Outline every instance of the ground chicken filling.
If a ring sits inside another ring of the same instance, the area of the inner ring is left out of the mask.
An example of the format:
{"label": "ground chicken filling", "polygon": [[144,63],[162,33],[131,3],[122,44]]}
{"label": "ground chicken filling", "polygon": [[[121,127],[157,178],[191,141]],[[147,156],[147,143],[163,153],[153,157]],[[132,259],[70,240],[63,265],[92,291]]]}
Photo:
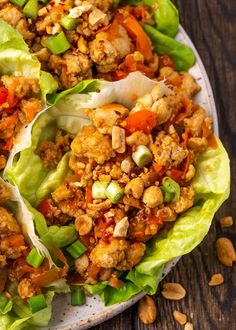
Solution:
{"label": "ground chicken filling", "polygon": [[[129,270],[140,262],[145,254],[146,244],[149,239],[157,235],[162,228],[170,228],[179,215],[192,207],[194,200],[194,191],[190,183],[194,177],[197,157],[209,146],[215,147],[215,141],[212,132],[212,121],[203,108],[193,103],[192,98],[200,88],[189,73],[176,73],[170,66],[160,70],[160,77],[165,77],[171,91],[168,96],[161,97],[160,87],[156,86],[151,92],[138,99],[134,108],[130,110],[120,104],[106,104],[100,108],[85,110],[93,125],[83,127],[74,138],[70,146],[71,151],[69,166],[72,172],[58,188],[52,192],[50,198],[42,201],[38,208],[44,215],[49,225],[59,226],[72,224],[76,230],[78,240],[83,246],[83,252],[72,262],[73,266],[68,276],[69,282],[95,283],[100,280],[108,280],[113,287],[122,286],[119,276],[120,272]],[[37,152],[47,166],[55,167],[55,157],[53,155],[51,165],[46,145],[57,144],[58,136],[54,142],[44,141],[39,144]],[[68,146],[68,140],[65,135],[66,147]]]}
{"label": "ground chicken filling", "polygon": [[140,71],[150,77],[157,77],[160,64],[159,57],[153,53],[150,40],[137,21],[155,25],[150,13],[151,7],[146,6],[130,7],[132,6],[118,7],[115,11],[112,5],[112,0],[90,0],[86,1],[76,0],[51,1],[47,4],[38,3],[39,8],[33,18],[32,10],[28,12],[24,9],[8,1],[4,0],[0,4],[0,18],[12,26],[23,35],[32,52],[36,54],[42,65],[42,69],[51,73],[58,82],[60,89],[66,89],[74,86],[82,80],[88,78],[100,77],[112,80],[118,80],[125,77],[129,72]]}
{"label": "ground chicken filling", "polygon": [[8,151],[12,149],[15,137],[22,125],[26,125],[32,121],[38,112],[42,110],[42,101],[36,97],[40,91],[39,80],[36,78],[29,78],[18,76],[9,76],[5,75],[0,78],[0,170],[4,168],[6,161],[5,156],[7,156]]}
{"label": "ground chicken filling", "polygon": [[[11,300],[15,295],[15,288],[17,293],[23,300],[26,304],[27,299],[40,294],[44,294],[44,287],[64,276],[67,270],[65,265],[64,269],[53,267],[50,268],[48,260],[40,255],[40,261],[37,261],[39,256],[35,249],[30,247],[26,242],[21,229],[13,214],[6,205],[10,201],[11,193],[4,183],[0,183],[0,297],[5,296],[6,298]],[[59,250],[55,252],[59,260],[64,261],[61,253]]]}

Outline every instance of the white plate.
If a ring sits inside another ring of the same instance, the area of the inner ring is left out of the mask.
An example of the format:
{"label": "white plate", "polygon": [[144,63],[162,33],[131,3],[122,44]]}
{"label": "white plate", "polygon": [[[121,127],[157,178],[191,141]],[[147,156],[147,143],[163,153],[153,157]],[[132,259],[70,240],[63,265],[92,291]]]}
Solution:
{"label": "white plate", "polygon": [[[88,297],[86,305],[79,307],[74,307],[70,305],[69,299],[69,295],[59,295],[54,299],[53,306],[53,315],[48,328],[44,329],[57,330],[74,330],[78,329],[83,330],[91,327],[103,322],[108,319],[120,313],[138,301],[145,293],[140,293],[133,298],[126,302],[109,307],[105,307],[98,296]],[[202,62],[194,46],[186,33],[181,26],[177,38],[177,39],[190,47],[194,50],[196,57],[196,64],[191,68],[190,72],[195,78],[202,89],[200,93],[196,96],[195,101],[208,111],[209,114],[213,117],[214,125],[214,130],[217,136],[218,134],[218,123],[216,110],[212,91],[209,80]],[[162,278],[164,278],[174,265],[178,262],[179,258],[177,258],[166,265]]]}

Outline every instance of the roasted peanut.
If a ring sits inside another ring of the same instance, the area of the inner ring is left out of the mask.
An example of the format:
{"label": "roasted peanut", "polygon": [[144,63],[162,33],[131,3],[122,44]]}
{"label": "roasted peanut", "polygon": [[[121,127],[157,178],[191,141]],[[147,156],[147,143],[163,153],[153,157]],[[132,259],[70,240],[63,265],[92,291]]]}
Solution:
{"label": "roasted peanut", "polygon": [[131,146],[137,145],[135,146],[142,145],[148,145],[149,141],[150,141],[148,136],[144,133],[140,131],[133,132],[130,136],[126,137],[126,142],[129,146],[133,147]]}
{"label": "roasted peanut", "polygon": [[211,286],[216,286],[222,284],[224,281],[224,276],[223,278],[222,274],[218,273],[220,274],[213,274],[210,281],[209,281],[208,285]]}
{"label": "roasted peanut", "polygon": [[144,182],[141,178],[137,177],[128,182],[128,183],[125,187],[124,193],[127,195],[130,195],[137,199],[141,198],[142,194],[143,194],[144,186]]}
{"label": "roasted peanut", "polygon": [[223,217],[219,220],[220,224],[220,225],[222,229],[225,228],[229,227],[233,225],[233,218],[230,216],[225,216],[227,217]]}
{"label": "roasted peanut", "polygon": [[173,314],[174,318],[180,325],[184,325],[187,321],[187,316],[184,314],[176,310],[174,310]]}
{"label": "roasted peanut", "polygon": [[144,203],[148,206],[146,207],[154,208],[163,203],[163,194],[160,188],[156,186],[151,186],[147,188],[144,191],[142,199],[143,203]]}
{"label": "roasted peanut", "polygon": [[138,310],[138,314],[141,321],[146,324],[150,324],[154,322],[156,320],[157,314],[157,310],[154,302],[152,298],[146,295],[139,301]]}
{"label": "roasted peanut", "polygon": [[88,234],[91,230],[93,225],[93,221],[91,217],[89,215],[85,214],[78,216],[75,221],[75,228],[81,236]]}
{"label": "roasted peanut", "polygon": [[128,157],[124,159],[121,163],[121,170],[125,173],[129,174],[134,166],[134,164],[130,157]]}
{"label": "roasted peanut", "polygon": [[183,286],[178,283],[167,283],[163,284],[163,289],[161,292],[161,293],[165,299],[175,300],[179,300],[184,298],[186,294],[186,290],[183,287]]}
{"label": "roasted peanut", "polygon": [[87,269],[89,265],[89,259],[87,255],[85,254],[82,255],[75,260],[75,267],[76,271],[80,274],[83,274]]}
{"label": "roasted peanut", "polygon": [[236,259],[236,255],[234,247],[232,243],[228,238],[222,237],[216,241],[216,250],[217,256],[220,262],[224,265],[230,267],[234,264],[233,263]]}
{"label": "roasted peanut", "polygon": [[189,322],[188,321],[185,325],[184,330],[193,330],[193,324]]}

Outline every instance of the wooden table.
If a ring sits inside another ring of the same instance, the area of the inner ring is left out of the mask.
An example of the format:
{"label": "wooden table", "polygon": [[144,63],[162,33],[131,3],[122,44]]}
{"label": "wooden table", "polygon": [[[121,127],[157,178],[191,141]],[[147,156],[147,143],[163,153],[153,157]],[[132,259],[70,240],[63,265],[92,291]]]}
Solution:
{"label": "wooden table", "polygon": [[[236,224],[236,185],[232,183],[230,199],[224,204],[216,215],[208,236],[192,253],[183,257],[171,273],[166,277],[165,281],[182,283],[188,293],[185,299],[179,302],[173,302],[163,299],[158,291],[155,297],[158,310],[158,319],[153,325],[145,326],[138,320],[137,304],[113,319],[93,328],[93,330],[110,330],[119,329],[123,330],[140,329],[176,330],[184,328],[175,322],[172,315],[174,309],[180,310],[189,316],[192,311],[194,330],[236,330],[236,266],[229,268],[222,265],[217,261],[214,245],[216,237],[225,236],[231,239],[235,239],[235,226],[222,232],[219,226],[218,221],[221,216],[232,215]],[[210,79],[215,97],[220,129],[220,136],[231,158],[232,182],[236,183],[236,0],[174,0],[180,12],[181,23],[194,43],[202,59]],[[225,279],[225,283],[217,287],[208,287],[208,281],[213,273],[222,273]]]}

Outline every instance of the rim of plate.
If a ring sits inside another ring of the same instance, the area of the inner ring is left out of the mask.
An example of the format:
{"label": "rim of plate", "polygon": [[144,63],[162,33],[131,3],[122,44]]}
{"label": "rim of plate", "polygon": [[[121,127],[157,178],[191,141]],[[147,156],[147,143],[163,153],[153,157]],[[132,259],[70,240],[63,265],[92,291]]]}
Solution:
{"label": "rim of plate", "polygon": [[[84,330],[103,322],[117,315],[127,309],[134,304],[146,294],[143,292],[141,292],[126,302],[103,308],[103,310],[96,315],[96,311],[90,315],[93,315],[86,319],[78,321],[73,321],[69,325],[68,323],[63,325],[64,321],[59,319],[62,315],[53,315],[53,323],[49,323],[49,327],[41,328],[49,330]],[[190,74],[198,65],[201,75],[197,80],[203,79],[205,90],[207,97],[205,105],[213,118],[214,131],[216,135],[219,135],[218,121],[216,108],[212,88],[209,79],[202,61],[193,43],[184,29],[180,24],[178,35],[177,33],[176,38],[193,49],[196,57],[196,63],[193,68],[189,69]],[[175,266],[181,257],[180,256],[167,263],[164,270],[160,281],[170,272],[171,268]],[[93,299],[99,302],[100,298],[96,295]],[[92,305],[87,305],[86,308],[92,307]],[[77,307],[77,312],[81,307]],[[71,306],[68,308],[76,308]],[[69,298],[65,298],[66,300]]]}

